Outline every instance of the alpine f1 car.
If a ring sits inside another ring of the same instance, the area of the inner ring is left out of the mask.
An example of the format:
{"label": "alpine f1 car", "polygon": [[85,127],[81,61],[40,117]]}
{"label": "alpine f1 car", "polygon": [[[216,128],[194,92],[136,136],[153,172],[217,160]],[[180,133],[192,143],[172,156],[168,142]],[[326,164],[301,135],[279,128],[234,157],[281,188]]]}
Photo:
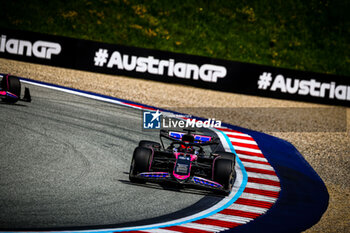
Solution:
{"label": "alpine f1 car", "polygon": [[[235,154],[222,151],[216,151],[219,145],[219,138],[206,135],[194,134],[192,130],[185,130],[188,132],[178,132],[166,130],[160,130],[160,139],[161,143],[143,140],[139,142],[139,146],[135,148],[130,168],[129,180],[134,183],[157,182],[172,182],[180,185],[198,187],[211,190],[221,194],[227,195],[231,192],[233,184],[236,178],[235,163]],[[163,142],[163,138],[169,139],[170,145],[165,147]]]}
{"label": "alpine f1 car", "polygon": [[11,76],[7,74],[8,75],[2,76],[4,75],[0,75],[0,99],[5,102],[10,103],[15,103],[20,100],[22,101],[31,102],[31,97],[30,93],[29,88],[26,87],[24,93],[24,97],[20,99],[21,89],[21,84],[19,78],[15,77],[16,76]]}

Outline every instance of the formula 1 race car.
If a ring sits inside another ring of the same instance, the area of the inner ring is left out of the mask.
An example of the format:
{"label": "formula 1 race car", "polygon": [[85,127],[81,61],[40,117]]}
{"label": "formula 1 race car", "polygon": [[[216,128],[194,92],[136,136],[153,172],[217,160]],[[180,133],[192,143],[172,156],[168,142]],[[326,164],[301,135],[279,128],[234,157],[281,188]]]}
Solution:
{"label": "formula 1 race car", "polygon": [[[235,163],[235,154],[221,151],[216,151],[219,145],[219,138],[205,135],[196,134],[192,134],[193,130],[186,130],[188,133],[164,130],[160,130],[160,139],[161,143],[143,140],[139,142],[139,144],[134,151],[129,174],[129,180],[134,183],[157,182],[172,182],[182,186],[187,186],[200,187],[206,189],[212,190],[217,193],[227,195],[231,192],[233,184],[236,178]],[[170,140],[170,145],[164,148],[163,138]]]}
{"label": "formula 1 race car", "polygon": [[21,84],[19,78],[15,77],[16,76],[11,76],[8,74],[4,76],[0,74],[0,99],[4,102],[11,103],[15,103],[20,100],[22,101],[31,102],[31,97],[30,93],[29,88],[26,87],[24,93],[24,97],[20,99],[21,89]]}

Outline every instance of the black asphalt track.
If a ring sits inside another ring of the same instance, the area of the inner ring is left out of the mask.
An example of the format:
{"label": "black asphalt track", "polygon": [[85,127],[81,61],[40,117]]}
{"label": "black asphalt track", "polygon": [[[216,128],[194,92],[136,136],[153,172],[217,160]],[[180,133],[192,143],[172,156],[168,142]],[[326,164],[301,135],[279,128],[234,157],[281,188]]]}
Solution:
{"label": "black asphalt track", "polygon": [[154,184],[136,185],[129,182],[128,174],[132,153],[138,142],[143,139],[159,141],[159,131],[141,131],[141,111],[125,107],[73,95],[58,91],[26,84],[31,90],[33,102],[10,105],[0,102],[0,230],[40,230],[89,229],[105,227],[118,227],[160,222],[195,213],[217,203],[221,198],[210,195],[206,196],[201,192],[193,190],[179,190]]}

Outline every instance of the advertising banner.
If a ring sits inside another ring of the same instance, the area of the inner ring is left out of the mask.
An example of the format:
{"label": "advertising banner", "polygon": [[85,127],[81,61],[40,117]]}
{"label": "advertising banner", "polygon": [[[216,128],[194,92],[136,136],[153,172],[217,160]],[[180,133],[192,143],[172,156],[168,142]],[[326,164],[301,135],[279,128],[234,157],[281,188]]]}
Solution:
{"label": "advertising banner", "polygon": [[334,105],[350,106],[350,77],[332,75],[286,69],[247,63],[237,62],[206,57],[175,53],[163,51],[124,46],[43,34],[30,32],[0,29],[0,57],[5,58],[47,65],[101,73],[126,76],[169,83],[174,83],[228,92],[274,98],[302,101]]}

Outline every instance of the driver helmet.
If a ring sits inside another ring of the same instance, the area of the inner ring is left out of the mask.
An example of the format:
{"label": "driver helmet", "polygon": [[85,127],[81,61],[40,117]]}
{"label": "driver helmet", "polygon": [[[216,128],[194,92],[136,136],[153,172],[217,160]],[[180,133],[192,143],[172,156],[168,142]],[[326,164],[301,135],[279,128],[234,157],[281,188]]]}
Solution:
{"label": "driver helmet", "polygon": [[[192,143],[194,142],[194,136],[190,134],[185,134],[181,137],[183,138],[181,139],[183,142]],[[181,144],[179,149],[183,151],[185,151],[186,150],[186,146]],[[187,152],[191,152],[193,151],[193,147],[192,146],[188,146],[187,149]]]}

